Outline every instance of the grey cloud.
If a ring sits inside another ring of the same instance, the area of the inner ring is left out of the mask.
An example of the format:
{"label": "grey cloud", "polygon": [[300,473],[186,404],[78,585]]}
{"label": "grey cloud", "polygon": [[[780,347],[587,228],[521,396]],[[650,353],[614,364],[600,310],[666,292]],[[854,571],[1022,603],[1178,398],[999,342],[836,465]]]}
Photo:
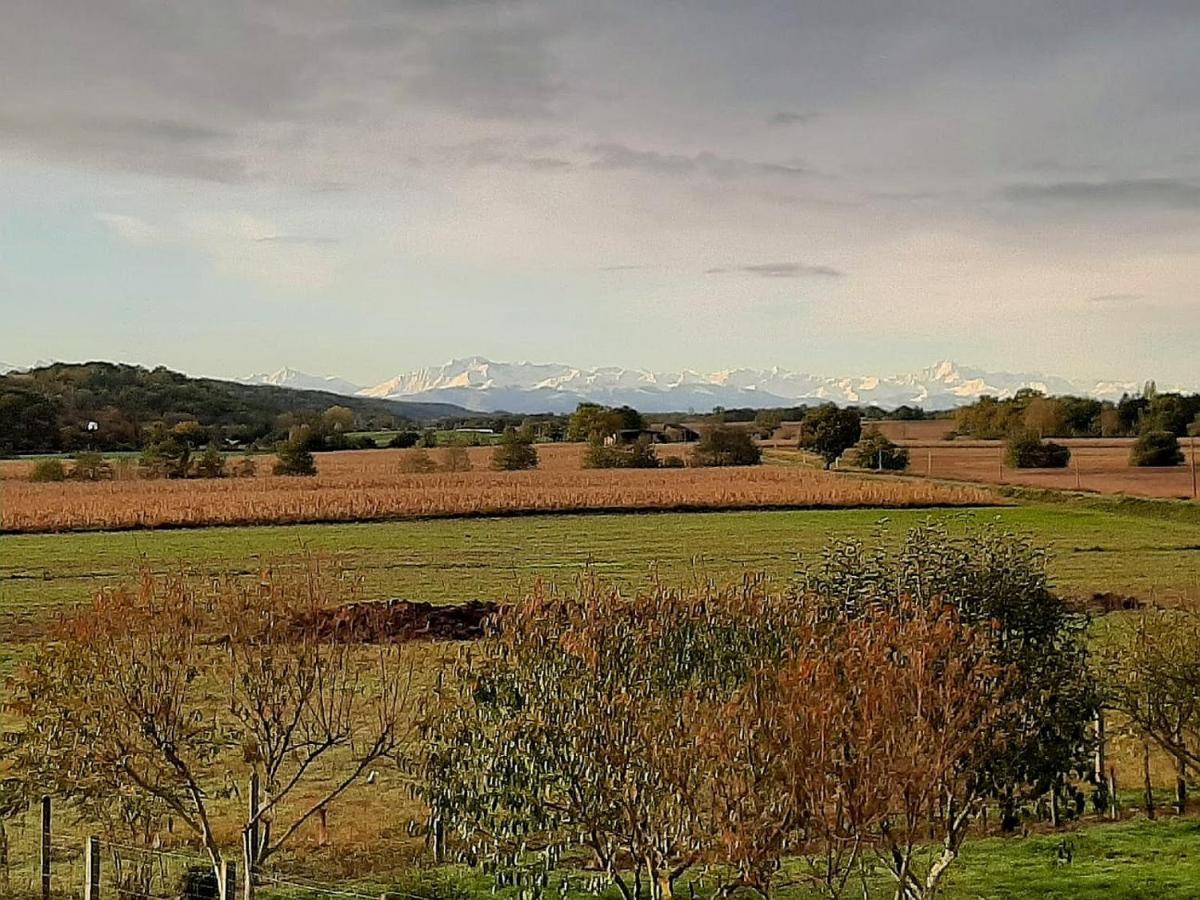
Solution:
{"label": "grey cloud", "polygon": [[259,236],[252,239],[256,243],[309,246],[321,246],[334,245],[340,243],[339,239],[325,236],[312,236],[293,234],[280,234],[276,235]]}
{"label": "grey cloud", "polygon": [[844,277],[846,273],[835,268],[823,265],[809,265],[796,262],[778,262],[774,263],[751,264],[729,267],[717,267],[706,270],[706,274],[741,274],[767,278],[792,278],[815,277],[837,278]]}
{"label": "grey cloud", "polygon": [[808,176],[812,174],[807,168],[787,163],[765,162],[723,156],[706,151],[695,154],[669,153],[638,149],[619,143],[597,143],[585,146],[584,150],[594,156],[590,166],[595,169],[644,171],[652,174],[681,175],[701,174],[720,179],[734,179],[747,177],[776,175],[785,177]]}
{"label": "grey cloud", "polygon": [[811,112],[799,112],[783,110],[774,113],[768,119],[768,124],[775,125],[784,126],[800,124],[810,121],[815,118],[816,114]]}
{"label": "grey cloud", "polygon": [[1104,208],[1151,207],[1174,209],[1200,209],[1200,184],[1176,178],[1142,178],[1101,181],[1066,181],[1043,184],[1024,184],[1011,186],[1004,191],[1008,199],[1020,202],[1046,203],[1050,202]]}
{"label": "grey cloud", "polygon": [[1125,306],[1139,303],[1142,299],[1141,295],[1126,293],[1113,293],[1109,294],[1099,295],[1087,298],[1088,303],[1100,305]]}

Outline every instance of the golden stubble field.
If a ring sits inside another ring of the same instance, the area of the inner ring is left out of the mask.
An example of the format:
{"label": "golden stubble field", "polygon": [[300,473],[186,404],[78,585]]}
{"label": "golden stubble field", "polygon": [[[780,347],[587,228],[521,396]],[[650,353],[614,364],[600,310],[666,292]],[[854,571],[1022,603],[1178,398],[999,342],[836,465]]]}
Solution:
{"label": "golden stubble field", "polygon": [[[581,511],[779,508],[972,506],[996,503],[996,498],[985,489],[901,480],[858,478],[792,466],[642,470],[582,470],[582,445],[542,445],[539,469],[523,472],[494,472],[487,469],[490,449],[471,449],[472,472],[402,473],[402,451],[381,450],[319,454],[317,460],[319,475],[305,479],[269,476],[271,459],[259,458],[256,478],[175,481],[122,478],[105,483],[28,483],[29,463],[5,463],[0,488],[0,530],[12,533],[220,525],[278,524]],[[665,447],[662,454],[683,454],[685,447]]]}

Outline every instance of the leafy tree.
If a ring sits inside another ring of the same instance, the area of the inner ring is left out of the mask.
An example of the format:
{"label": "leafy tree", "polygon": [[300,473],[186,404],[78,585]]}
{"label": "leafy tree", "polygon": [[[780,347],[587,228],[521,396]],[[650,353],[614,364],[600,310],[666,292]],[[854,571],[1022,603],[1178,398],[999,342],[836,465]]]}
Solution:
{"label": "leafy tree", "polygon": [[1158,746],[1177,763],[1177,803],[1181,809],[1186,807],[1187,776],[1200,774],[1200,616],[1194,608],[1184,607],[1170,610],[1150,609],[1140,611],[1132,623],[1123,620],[1119,628],[1109,627],[1101,641],[1094,669],[1102,685],[1105,704],[1125,717],[1135,735]]}
{"label": "leafy tree", "polygon": [[315,476],[317,472],[315,461],[312,453],[301,443],[289,441],[279,446],[276,452],[276,461],[272,469],[275,475],[290,476]]}
{"label": "leafy tree", "polygon": [[848,449],[858,442],[861,436],[861,417],[856,409],[839,409],[835,404],[825,404],[807,413],[802,423],[799,444],[800,448],[816,453],[822,457],[827,469]]}
{"label": "leafy tree", "polygon": [[538,455],[531,438],[522,434],[515,427],[506,428],[500,440],[493,448],[491,466],[496,471],[516,471],[534,468],[538,465]]}
{"label": "leafy tree", "polygon": [[860,542],[844,542],[827,551],[820,564],[803,572],[803,584],[837,606],[866,611],[894,592],[918,599],[940,596],[954,604],[962,621],[981,631],[992,642],[995,660],[1015,673],[1008,690],[997,702],[1011,698],[1017,705],[997,726],[1004,748],[974,760],[973,792],[1000,798],[1006,828],[1014,825],[1017,804],[1049,793],[1056,798],[1071,775],[1090,776],[1091,724],[1098,706],[1097,690],[1088,669],[1085,639],[1086,620],[1052,592],[1047,578],[1045,553],[1023,537],[992,527],[972,529],[960,537],[951,536],[942,525],[929,524],[910,530],[897,553],[867,552]]}
{"label": "leafy tree", "polygon": [[1130,452],[1130,465],[1137,467],[1159,467],[1176,466],[1184,463],[1184,456],[1177,438],[1171,431],[1151,431],[1140,433]]}
{"label": "leafy tree", "polygon": [[1068,465],[1071,455],[1070,449],[1064,445],[1042,440],[1034,430],[1015,432],[1007,441],[1005,460],[1007,465],[1014,468],[1063,468]]}
{"label": "leafy tree", "polygon": [[645,428],[645,421],[637,411],[627,406],[612,408],[593,403],[581,403],[570,417],[567,427],[566,435],[567,441],[580,442],[601,441],[623,430],[641,430]]}
{"label": "leafy tree", "polygon": [[868,469],[880,469],[888,471],[902,471],[908,467],[909,455],[907,450],[897,445],[876,428],[870,428],[856,446],[850,460],[852,465]]}
{"label": "leafy tree", "polygon": [[602,441],[593,439],[588,444],[583,460],[583,468],[656,468],[660,465],[653,446],[647,438],[641,438],[635,442],[624,445],[618,444],[606,445]]}
{"label": "leafy tree", "polygon": [[56,452],[61,446],[60,425],[56,405],[28,388],[3,385],[5,378],[0,378],[0,456],[41,452]]}
{"label": "leafy tree", "polygon": [[1066,406],[1059,398],[1037,396],[1030,399],[1025,407],[1022,419],[1025,428],[1040,438],[1063,435],[1069,431]]}
{"label": "leafy tree", "polygon": [[707,467],[759,465],[761,461],[762,451],[748,430],[732,426],[718,425],[708,430],[694,446],[690,455],[691,464],[695,466]]}

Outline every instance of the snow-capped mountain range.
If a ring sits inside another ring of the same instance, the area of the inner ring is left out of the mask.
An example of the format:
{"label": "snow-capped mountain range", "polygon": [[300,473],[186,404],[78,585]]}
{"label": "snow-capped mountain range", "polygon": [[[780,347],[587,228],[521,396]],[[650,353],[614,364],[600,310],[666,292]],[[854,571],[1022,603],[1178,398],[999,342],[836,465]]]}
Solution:
{"label": "snow-capped mountain range", "polygon": [[827,377],[781,369],[737,369],[706,373],[689,370],[668,372],[610,367],[588,369],[561,364],[505,363],[474,356],[452,361],[442,366],[407,372],[373,386],[358,386],[338,378],[314,376],[288,368],[239,379],[245,383],[274,385],[369,397],[449,403],[477,411],[506,411],[515,413],[570,412],[582,401],[614,405],[629,405],[645,412],[710,411],[714,408],[786,406],[825,401],[890,408],[917,404],[927,409],[946,409],[972,402],[982,395],[1008,396],[1025,387],[1053,394],[1072,394],[1112,400],[1141,389],[1141,383],[1124,381],[1083,381],[1038,374],[988,372],[945,361],[915,372],[892,376]]}

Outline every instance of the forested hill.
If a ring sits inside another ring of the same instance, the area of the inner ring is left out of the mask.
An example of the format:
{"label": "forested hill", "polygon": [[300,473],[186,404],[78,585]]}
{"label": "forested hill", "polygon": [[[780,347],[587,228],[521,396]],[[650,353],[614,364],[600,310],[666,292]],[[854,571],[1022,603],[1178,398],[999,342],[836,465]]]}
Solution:
{"label": "forested hill", "polygon": [[56,364],[0,376],[0,454],[51,452],[85,448],[103,450],[136,449],[143,445],[147,431],[160,423],[170,425],[192,419],[229,440],[247,443],[280,434],[293,424],[337,406],[352,411],[354,429],[374,430],[468,414],[454,405],[348,397],[324,392],[245,384],[205,378],[194,378],[160,367],[154,369],[102,362]]}

